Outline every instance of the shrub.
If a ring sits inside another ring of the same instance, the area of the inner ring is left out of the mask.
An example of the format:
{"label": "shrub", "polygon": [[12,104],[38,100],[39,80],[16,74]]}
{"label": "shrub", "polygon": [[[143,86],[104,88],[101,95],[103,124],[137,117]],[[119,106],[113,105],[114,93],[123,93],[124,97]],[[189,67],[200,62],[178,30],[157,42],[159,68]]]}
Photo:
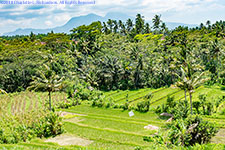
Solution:
{"label": "shrub", "polygon": [[157,113],[161,113],[165,112],[170,113],[171,112],[171,108],[172,109],[176,106],[176,102],[174,102],[174,97],[172,97],[168,96],[167,99],[167,100],[166,104],[162,104],[162,105],[157,107],[155,111]]}
{"label": "shrub", "polygon": [[73,99],[88,100],[99,99],[103,94],[102,92],[97,90],[92,87],[87,83],[81,83],[67,87],[67,92],[68,98]]}
{"label": "shrub", "polygon": [[57,109],[58,108],[62,108],[65,109],[69,108],[73,106],[80,105],[81,103],[82,102],[78,99],[67,99],[66,103],[65,101],[61,101],[56,104]]}
{"label": "shrub", "polygon": [[0,121],[0,143],[11,144],[17,143],[21,141],[25,142],[26,141],[31,139],[34,137],[44,137],[55,136],[59,134],[63,133],[63,129],[62,118],[57,114],[53,112],[44,112],[40,111],[38,112],[31,112],[28,114],[24,114],[23,117],[17,116],[1,116]]}
{"label": "shrub", "polygon": [[64,129],[63,131],[63,126],[62,119],[59,115],[59,114],[53,112],[49,112],[47,115],[40,119],[40,121],[34,124],[35,131],[37,135],[37,137],[46,137],[55,136],[60,134],[63,133]]}
{"label": "shrub", "polygon": [[128,99],[125,104],[121,105],[120,108],[122,108],[124,110],[128,110],[129,106],[129,104]]}
{"label": "shrub", "polygon": [[190,116],[185,120],[179,119],[174,121],[170,127],[169,138],[169,139],[172,144],[186,146],[192,146],[198,143],[199,144],[208,143],[210,140],[218,131],[213,124],[209,123],[208,121],[204,121],[203,119],[198,116]]}
{"label": "shrub", "polygon": [[95,107],[95,106],[99,107],[103,107],[104,105],[104,103],[102,99],[98,100],[93,100],[92,102],[92,106]]}
{"label": "shrub", "polygon": [[181,101],[177,103],[176,104],[174,108],[171,108],[171,110],[172,111],[168,112],[174,115],[173,117],[174,121],[175,119],[179,119],[183,118],[184,119],[188,117],[190,113],[189,104],[187,100],[185,101],[186,100],[182,101]]}
{"label": "shrub", "polygon": [[105,108],[110,108],[111,104],[110,102],[109,102],[105,104]]}
{"label": "shrub", "polygon": [[148,112],[150,107],[150,101],[145,101],[137,103],[137,106],[136,111],[143,112]]}
{"label": "shrub", "polygon": [[183,100],[185,101],[174,102],[174,97],[167,97],[167,101],[166,104],[162,104],[162,105],[157,107],[155,110],[155,112],[159,114],[164,113],[174,114],[173,115],[173,119],[187,118],[190,112],[189,111],[189,106],[188,101]]}
{"label": "shrub", "polygon": [[66,109],[72,106],[73,105],[69,102],[61,101],[57,103],[56,106],[58,108]]}
{"label": "shrub", "polygon": [[150,102],[153,96],[151,92],[144,97],[145,100],[141,102],[138,102],[137,105],[136,111],[143,112],[148,112],[150,107]]}

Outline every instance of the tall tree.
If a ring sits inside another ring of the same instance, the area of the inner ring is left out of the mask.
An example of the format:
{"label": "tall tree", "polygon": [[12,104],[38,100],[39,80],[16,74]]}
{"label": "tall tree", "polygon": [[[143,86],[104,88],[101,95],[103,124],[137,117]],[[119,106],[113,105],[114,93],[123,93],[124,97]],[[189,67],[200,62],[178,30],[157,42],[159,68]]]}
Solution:
{"label": "tall tree", "polygon": [[110,32],[110,31],[107,26],[105,22],[103,22],[103,31],[105,34],[109,34]]}
{"label": "tall tree", "polygon": [[168,28],[167,28],[165,23],[163,22],[161,26],[162,32],[164,34],[168,32]]}
{"label": "tall tree", "polygon": [[195,71],[196,68],[201,68],[200,66],[195,64],[189,63],[188,62],[186,67],[183,67],[182,65],[181,70],[183,75],[181,77],[179,83],[178,81],[178,86],[180,86],[180,88],[188,91],[189,92],[190,102],[191,110],[191,114],[193,114],[192,105],[192,94],[194,93],[194,89],[205,82],[206,81],[210,79],[207,76],[207,72],[202,71],[204,72]]}
{"label": "tall tree", "polygon": [[133,28],[133,23],[131,19],[128,19],[126,23],[126,29],[129,33]]}
{"label": "tall tree", "polygon": [[48,66],[44,64],[42,69],[38,71],[39,73],[39,75],[34,77],[32,82],[31,83],[31,87],[30,85],[29,89],[33,89],[35,90],[39,89],[48,91],[49,101],[49,110],[52,110],[51,95],[52,92],[56,91],[61,89],[63,85],[62,82],[64,78],[65,77],[60,77]]}
{"label": "tall tree", "polygon": [[140,15],[142,14],[137,14],[136,16],[135,23],[136,34],[140,34],[143,33],[144,29],[144,18],[143,20],[144,17]]}
{"label": "tall tree", "polygon": [[110,19],[108,19],[107,23],[109,27],[111,33],[113,30],[113,21]]}
{"label": "tall tree", "polygon": [[118,24],[116,20],[113,20],[113,24],[114,28],[113,26],[113,32],[116,33],[118,32]]}
{"label": "tall tree", "polygon": [[210,20],[207,20],[206,25],[207,25],[209,30],[211,29],[211,24]]}
{"label": "tall tree", "polygon": [[151,31],[149,23],[146,23],[145,26],[145,33],[150,33]]}
{"label": "tall tree", "polygon": [[124,35],[126,34],[126,30],[125,26],[121,20],[120,19],[118,23],[119,25],[120,33]]}
{"label": "tall tree", "polygon": [[161,15],[155,15],[153,19],[152,18],[153,25],[153,29],[158,30],[159,30],[161,22],[162,22],[161,19]]}

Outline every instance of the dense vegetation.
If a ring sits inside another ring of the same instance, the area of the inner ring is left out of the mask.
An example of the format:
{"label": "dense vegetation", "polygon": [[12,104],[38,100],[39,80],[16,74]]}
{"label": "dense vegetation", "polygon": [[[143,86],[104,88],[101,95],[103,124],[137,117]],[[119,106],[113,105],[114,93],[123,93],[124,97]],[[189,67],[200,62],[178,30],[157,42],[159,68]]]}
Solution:
{"label": "dense vegetation", "polygon": [[110,20],[106,23],[94,22],[86,27],[85,25],[72,29],[70,35],[49,33],[46,35],[35,35],[32,33],[28,36],[2,37],[0,44],[0,62],[1,68],[0,87],[8,92],[22,91],[29,87],[32,80],[32,76],[40,76],[38,70],[41,70],[43,64],[49,65],[54,72],[59,76],[64,76],[68,80],[75,78],[82,79],[101,90],[122,89],[131,89],[147,87],[152,87],[157,88],[174,84],[184,78],[196,78],[203,72],[208,71],[207,77],[210,77],[208,84],[218,83],[223,85],[225,76],[224,71],[224,30],[225,22],[221,21],[212,25],[208,22],[207,26],[202,25],[196,28],[190,29],[180,26],[173,30],[168,30],[157,15],[153,20],[153,30],[150,30],[149,24],[144,22],[143,16],[137,15],[135,22],[129,19],[124,23],[120,21]]}
{"label": "dense vegetation", "polygon": [[[124,137],[123,145],[136,146],[138,150],[152,142],[158,143],[158,147],[175,148],[179,146],[186,147],[210,142],[211,138],[218,132],[218,128],[224,127],[224,125],[211,124],[206,116],[211,115],[219,116],[223,124],[225,111],[225,96],[223,92],[225,85],[225,57],[224,53],[225,41],[225,21],[220,21],[211,25],[210,21],[195,28],[191,28],[179,26],[173,30],[169,30],[157,14],[153,19],[153,27],[144,21],[144,17],[138,14],[133,22],[130,18],[125,22],[110,19],[106,22],[94,22],[89,25],[83,25],[71,30],[71,34],[57,33],[40,34],[36,35],[32,33],[28,36],[18,36],[8,37],[3,35],[0,39],[0,92],[7,95],[1,97],[2,104],[0,108],[1,122],[0,127],[0,143],[16,143],[29,140],[35,137],[44,137],[55,136],[63,132],[62,119],[54,110],[69,108],[69,111],[76,113],[78,109],[83,107],[87,110],[96,110],[107,112],[101,107],[108,108],[109,112],[114,109],[134,111],[145,119],[145,113],[157,116],[156,122],[165,119],[161,114],[167,114],[172,122],[160,127],[168,130],[162,133],[148,135],[139,133],[135,134],[136,130],[120,132],[114,129],[108,132],[118,134],[116,139],[124,132],[131,138],[136,137],[137,143],[126,141],[128,137]],[[25,91],[26,90],[34,90],[40,92],[47,92],[48,100],[42,97],[37,100],[33,96],[29,97],[30,107],[38,110],[26,112],[26,100],[19,101],[15,99],[16,103],[7,103],[12,93]],[[76,122],[65,121],[68,133],[74,133],[70,126],[78,130],[79,134],[86,136],[85,126]],[[68,94],[64,100],[54,100],[54,91],[60,91],[62,95]],[[146,121],[134,120],[139,125]],[[95,127],[91,126],[88,130],[95,132]],[[101,115],[94,113],[99,119],[103,119]],[[98,130],[101,130],[101,123],[96,121],[99,126]],[[113,143],[115,139],[108,139]],[[86,114],[85,110],[80,114]],[[97,139],[98,143],[102,139]],[[34,103],[31,99],[35,99]]]}

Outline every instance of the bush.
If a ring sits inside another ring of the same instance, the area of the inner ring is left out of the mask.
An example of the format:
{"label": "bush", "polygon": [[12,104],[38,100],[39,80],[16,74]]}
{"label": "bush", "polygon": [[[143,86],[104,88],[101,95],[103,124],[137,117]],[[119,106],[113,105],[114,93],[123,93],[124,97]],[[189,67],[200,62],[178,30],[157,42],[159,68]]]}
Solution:
{"label": "bush", "polygon": [[148,100],[146,101],[145,101],[137,103],[137,106],[136,111],[143,112],[148,112],[150,107],[150,101]]}
{"label": "bush", "polygon": [[55,136],[60,134],[63,133],[64,129],[63,131],[63,126],[62,119],[59,115],[59,114],[53,112],[49,112],[47,115],[40,119],[40,121],[34,124],[35,132],[37,135],[37,137],[46,137]]}
{"label": "bush", "polygon": [[124,110],[128,110],[129,106],[129,104],[128,99],[125,104],[121,105],[120,108],[122,108]]}
{"label": "bush", "polygon": [[137,105],[136,111],[143,112],[148,112],[150,107],[150,102],[153,96],[151,92],[144,97],[145,100],[141,102],[138,102]]}
{"label": "bush", "polygon": [[81,83],[67,87],[67,92],[68,98],[73,99],[88,100],[99,99],[103,94],[102,92],[97,90],[92,87],[87,83]]}
{"label": "bush", "polygon": [[102,99],[98,100],[93,100],[92,103],[92,107],[96,107],[95,106],[99,107],[103,107],[104,105],[104,103]]}
{"label": "bush", "polygon": [[12,144],[17,143],[21,141],[25,142],[35,137],[46,137],[55,136],[59,134],[63,133],[63,129],[62,118],[57,114],[53,112],[46,112],[48,113],[39,112],[33,113],[35,112],[30,112],[30,114],[25,114],[22,119],[22,117],[16,116],[1,116],[0,121],[0,143],[3,144]]}
{"label": "bush", "polygon": [[183,100],[185,101],[174,102],[174,97],[167,97],[167,101],[166,104],[161,104],[163,105],[159,106],[155,109],[155,112],[159,114],[164,113],[168,113],[173,115],[173,119],[187,118],[190,113],[189,110],[190,110],[189,107],[188,101]]}
{"label": "bush", "polygon": [[185,120],[179,119],[174,121],[170,127],[169,138],[169,139],[172,144],[186,146],[192,146],[198,143],[199,144],[208,143],[210,140],[218,131],[213,124],[209,123],[208,121],[204,121],[203,119],[198,116],[190,116]]}
{"label": "bush", "polygon": [[69,108],[73,106],[80,105],[81,103],[81,102],[78,98],[77,100],[73,99],[67,99],[66,103],[65,101],[61,101],[56,104],[56,108],[60,108],[65,109]]}

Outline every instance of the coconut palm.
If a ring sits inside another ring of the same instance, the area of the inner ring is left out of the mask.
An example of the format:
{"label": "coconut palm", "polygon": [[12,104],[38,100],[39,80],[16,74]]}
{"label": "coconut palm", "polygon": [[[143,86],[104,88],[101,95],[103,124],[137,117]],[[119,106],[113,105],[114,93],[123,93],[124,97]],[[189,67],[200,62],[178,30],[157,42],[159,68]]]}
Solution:
{"label": "coconut palm", "polygon": [[133,23],[131,19],[128,19],[126,23],[126,29],[129,33],[133,28]]}
{"label": "coconut palm", "polygon": [[191,115],[192,113],[192,94],[194,91],[194,89],[208,80],[210,79],[208,78],[203,77],[207,74],[207,72],[203,72],[199,74],[199,73],[192,74],[194,75],[189,79],[187,83],[188,87],[187,89],[189,92],[190,99],[191,111]]}
{"label": "coconut palm", "polygon": [[187,83],[187,78],[186,78],[184,69],[181,68],[181,76],[177,74],[176,74],[178,77],[179,81],[177,83],[176,81],[176,86],[182,90],[184,90],[185,96],[185,102],[186,100],[186,95],[188,86]]}
{"label": "coconut palm", "polygon": [[112,32],[113,28],[113,20],[109,19],[108,19],[107,23],[109,27],[110,31],[110,34]]}
{"label": "coconut palm", "polygon": [[158,30],[162,21],[161,20],[161,15],[155,15],[153,19],[152,20],[153,24],[153,28],[157,30],[157,28]]}
{"label": "coconut palm", "polygon": [[208,27],[209,30],[211,28],[211,24],[210,20],[207,20],[206,24]]}
{"label": "coconut palm", "polygon": [[136,34],[140,34],[143,33],[144,25],[145,27],[145,22],[143,18],[145,18],[139,14],[137,14],[136,17],[135,22]]}
{"label": "coconut palm", "polygon": [[185,67],[182,66],[181,69],[182,75],[180,77],[178,83],[177,81],[177,86],[183,90],[185,91],[185,100],[186,98],[186,91],[190,92],[189,93],[190,98],[191,114],[193,113],[192,108],[192,94],[194,93],[194,89],[202,84],[206,81],[210,79],[206,77],[206,74],[209,72],[204,72],[194,71],[194,69],[198,68],[198,65],[192,65],[187,63],[187,66]]}
{"label": "coconut palm", "polygon": [[33,90],[40,89],[48,91],[49,101],[49,109],[52,110],[51,101],[51,93],[55,91],[59,90],[63,87],[62,86],[63,77],[59,77],[50,67],[44,64],[43,66],[43,70],[40,70],[39,72],[39,76],[36,76],[34,77],[32,82],[31,83],[31,87],[30,85],[29,89],[35,89]]}

